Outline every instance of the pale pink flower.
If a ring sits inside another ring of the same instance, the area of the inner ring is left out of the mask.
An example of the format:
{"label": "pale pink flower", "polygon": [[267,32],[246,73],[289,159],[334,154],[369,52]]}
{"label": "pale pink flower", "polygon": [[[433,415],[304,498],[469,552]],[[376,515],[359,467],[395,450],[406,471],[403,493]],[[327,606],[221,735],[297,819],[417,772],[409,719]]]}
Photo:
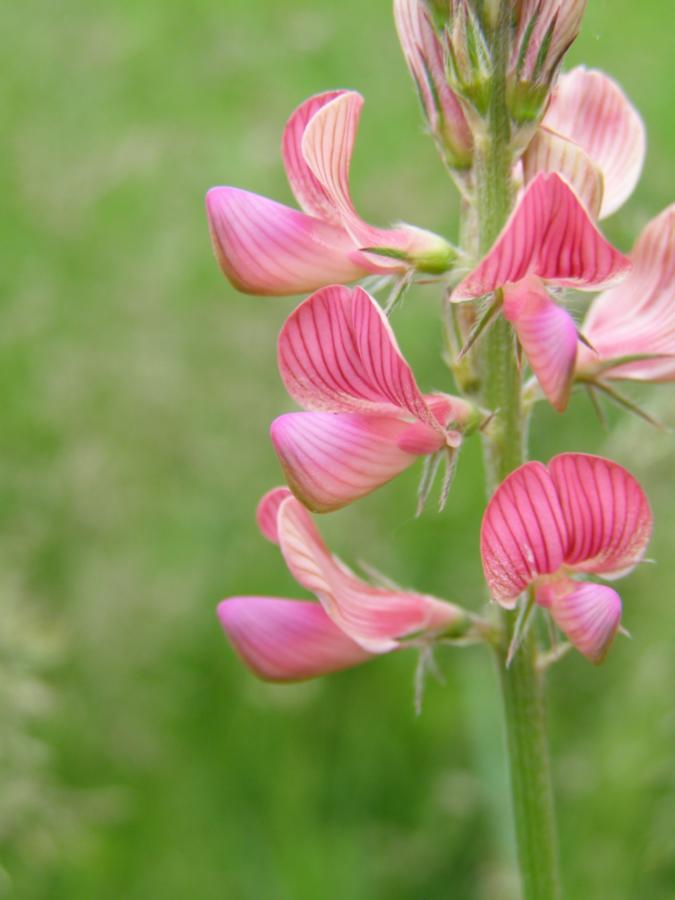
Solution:
{"label": "pale pink flower", "polygon": [[464,628],[466,614],[457,607],[424,594],[373,587],[355,576],[328,550],[307,511],[285,488],[277,488],[265,495],[258,507],[257,518],[264,535],[279,545],[289,570],[298,583],[317,598],[318,603],[273,597],[239,596],[223,600],[217,608],[220,621],[238,653],[253,672],[263,679],[274,681],[294,681],[318,676],[357,665],[377,655],[437,637],[443,633]]}
{"label": "pale pink flower", "polygon": [[551,404],[560,412],[566,408],[572,383],[578,340],[576,324],[567,311],[555,303],[545,286],[592,290],[611,285],[624,276],[630,267],[629,260],[609,244],[596,228],[583,205],[568,184],[557,173],[540,173],[527,188],[502,232],[485,258],[458,286],[451,297],[455,302],[480,297],[501,288],[503,292],[503,315],[511,322],[532,370]]}
{"label": "pale pink flower", "polygon": [[271,427],[271,438],[290,487],[306,506],[319,513],[334,510],[361,497],[390,480],[422,456],[460,445],[463,431],[474,415],[472,406],[461,399],[443,394],[422,395],[407,361],[402,356],[387,318],[376,302],[361,287],[328,286],[309,297],[288,318],[281,331],[278,344],[278,360],[281,376],[290,395],[306,411],[289,413],[276,418]]}
{"label": "pale pink flower", "polygon": [[541,171],[557,171],[571,184],[594,217],[604,218],[617,210],[632,193],[640,177],[646,152],[646,137],[644,125],[639,114],[615,81],[602,72],[580,66],[561,76],[553,91],[543,121],[522,157],[524,179],[527,184]]}
{"label": "pale pink flower", "polygon": [[[580,345],[577,360],[577,373],[588,378],[597,375],[609,379],[625,379],[654,382],[675,381],[675,204],[671,204],[644,229],[630,255],[633,267],[627,278],[619,285],[601,294],[593,300],[582,328],[593,349]],[[653,356],[630,361],[630,357],[646,357]]]}
{"label": "pale pink flower", "polygon": [[460,101],[449,86],[446,73],[443,48],[431,22],[423,0],[394,0],[394,17],[399,38],[407,64],[416,86],[431,133],[439,144],[446,160],[452,168],[462,169],[471,166],[473,141]]}
{"label": "pale pink flower", "polygon": [[520,594],[531,585],[537,603],[548,609],[554,620],[576,648],[594,663],[602,661],[620,624],[621,602],[618,594],[606,585],[576,582],[571,576],[580,573],[599,575],[608,580],[618,578],[630,572],[643,557],[651,535],[652,515],[644,492],[634,477],[618,464],[600,457],[576,453],[564,453],[552,459],[547,467],[539,462],[526,463],[506,478],[493,495],[484,514],[481,530],[481,550],[484,572],[492,597],[505,608],[513,608]]}
{"label": "pale pink flower", "polygon": [[[206,208],[214,249],[223,272],[239,291],[263,295],[286,295],[307,292],[332,282],[347,283],[370,273],[396,274],[413,267],[426,272],[441,272],[448,268],[455,254],[443,238],[405,223],[391,229],[379,229],[365,223],[355,210],[349,191],[349,170],[363,99],[357,92],[344,90],[324,93],[308,99],[291,115],[283,134],[282,153],[287,176],[302,212],[259,195],[233,187],[214,187],[207,192]],[[365,252],[368,247],[381,252]]]}

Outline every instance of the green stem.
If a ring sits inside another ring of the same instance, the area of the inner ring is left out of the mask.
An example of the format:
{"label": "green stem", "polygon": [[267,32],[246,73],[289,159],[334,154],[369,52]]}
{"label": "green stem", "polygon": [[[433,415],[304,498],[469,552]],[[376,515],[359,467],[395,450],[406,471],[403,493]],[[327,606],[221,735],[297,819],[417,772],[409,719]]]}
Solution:
{"label": "green stem", "polygon": [[[531,627],[508,669],[506,659],[515,626],[515,614],[505,611],[501,618],[505,637],[497,653],[504,710],[517,844],[524,900],[555,900],[560,896],[554,808],[545,720],[543,680],[536,667],[536,631]],[[483,337],[480,347],[480,365],[483,405],[495,415],[484,441],[485,462],[488,493],[526,459],[526,418],[521,401],[522,385],[511,326],[501,316]],[[510,130],[506,99],[505,75],[510,7],[508,0],[502,0],[498,22],[491,38],[495,71],[486,131],[476,145],[475,178],[478,218],[478,252],[482,255],[491,247],[507,219],[513,202],[512,163],[510,149]]]}

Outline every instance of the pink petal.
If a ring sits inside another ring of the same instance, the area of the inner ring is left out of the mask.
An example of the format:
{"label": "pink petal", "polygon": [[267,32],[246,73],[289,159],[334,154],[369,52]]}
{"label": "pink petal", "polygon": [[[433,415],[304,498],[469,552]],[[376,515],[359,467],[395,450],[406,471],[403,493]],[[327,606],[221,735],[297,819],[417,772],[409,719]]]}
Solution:
{"label": "pink petal", "polygon": [[553,619],[574,646],[594,664],[599,664],[604,660],[620,624],[622,609],[621,599],[613,589],[605,585],[590,583],[579,583],[566,579],[565,590],[557,590],[553,592],[549,608]]}
{"label": "pink petal", "polygon": [[282,140],[282,154],[287,175],[291,188],[302,209],[311,216],[338,225],[342,222],[331,197],[313,174],[302,153],[302,139],[308,123],[317,111],[331,101],[348,92],[340,90],[314,95],[305,101],[293,112],[286,125]]}
{"label": "pink petal", "polygon": [[461,435],[458,431],[446,431],[444,435],[439,434],[438,430],[425,423],[417,421],[411,424],[407,424],[398,437],[398,447],[402,450],[415,456],[422,456],[436,452],[446,446],[458,447],[462,440]]}
{"label": "pink petal", "polygon": [[383,272],[408,269],[408,258],[428,257],[430,264],[448,254],[448,245],[442,238],[412,226],[402,226],[395,229],[379,229],[365,223],[355,210],[350,196],[349,173],[353,149],[363,103],[361,95],[352,91],[344,91],[317,111],[308,122],[302,140],[302,153],[309,169],[323,188],[357,247],[371,247],[386,248],[397,251],[406,258],[402,261],[382,256],[373,257]]}
{"label": "pink petal", "polygon": [[381,229],[372,229],[363,222],[356,212],[351,199],[349,183],[349,173],[355,140],[364,101],[361,95],[353,91],[345,91],[315,113],[305,130],[302,141],[302,153],[308,167],[330,200],[345,226],[357,244],[377,245],[383,242]]}
{"label": "pink petal", "polygon": [[493,248],[477,267],[455,290],[452,299],[458,301],[470,299],[484,295],[510,282],[518,282],[530,274],[557,285],[586,289],[608,285],[625,274],[631,266],[628,259],[612,247],[594,226],[582,204],[562,178],[555,173],[540,173],[528,187]]}
{"label": "pink petal", "polygon": [[619,379],[623,378],[648,381],[675,381],[675,223],[675,204],[670,205],[644,229],[631,254],[633,269],[627,278],[619,285],[603,293],[593,301],[582,330],[596,349],[596,354],[580,346],[577,366],[580,371],[591,371],[597,362],[637,354],[664,354],[666,358],[636,362],[610,369],[604,377]]}
{"label": "pink petal", "polygon": [[443,50],[430,22],[422,0],[394,0],[394,17],[399,38],[408,67],[418,90],[431,131],[444,145],[450,154],[450,163],[462,167],[470,164],[473,140],[460,103],[447,83]]}
{"label": "pink petal", "polygon": [[561,508],[551,479],[545,466],[538,462],[528,462],[509,475],[496,490],[489,502],[482,521],[480,545],[484,572],[492,597],[505,607],[513,607],[518,597],[526,587],[540,575],[555,573],[562,563],[567,539]]}
{"label": "pink petal", "polygon": [[[415,461],[417,457],[399,446],[400,439],[410,430],[410,424],[398,418],[350,413],[299,412],[282,415],[271,424],[271,437],[287,481],[294,493],[307,507],[316,512],[327,512],[337,509],[362,497],[389,481]],[[439,435],[432,432],[438,445]]]}
{"label": "pink petal", "polygon": [[608,216],[619,208],[631,194],[640,176],[646,152],[646,137],[644,125],[638,113],[615,81],[600,71],[577,67],[560,78],[553,93],[543,123],[548,128],[573,141],[581,147],[604,176],[604,196],[600,218]]}
{"label": "pink petal", "polygon": [[601,457],[577,453],[564,453],[552,459],[548,468],[560,502],[568,538],[564,559],[565,564],[578,571],[585,571],[609,577],[618,577],[630,571],[644,556],[652,531],[652,515],[646,496],[636,479],[620,465]]}
{"label": "pink petal", "polygon": [[310,291],[327,283],[353,281],[372,271],[372,266],[361,262],[363,256],[355,252],[354,244],[343,229],[311,217],[257,194],[229,187],[217,187],[209,190],[206,200],[207,214],[215,254],[224,274],[239,291],[261,295],[280,296]]}
{"label": "pink petal", "polygon": [[298,681],[323,675],[357,665],[369,659],[371,655],[338,628],[318,603],[257,596],[241,596],[223,600],[218,607],[218,615],[223,628],[243,661],[258,677],[270,681]]}
{"label": "pink petal", "polygon": [[593,218],[598,219],[602,203],[604,186],[602,172],[576,143],[540,126],[522,157],[523,172],[525,184],[529,184],[540,172],[557,172],[568,182]]}
{"label": "pink petal", "polygon": [[399,639],[420,632],[432,634],[449,628],[465,616],[455,607],[431,597],[411,592],[389,590],[372,587],[354,576],[327,549],[306,510],[296,499],[290,498],[282,504],[279,514],[279,532],[281,549],[291,573],[302,586],[316,595],[327,613],[339,628],[366,650],[373,653],[383,653],[400,647]]}
{"label": "pink petal", "polygon": [[291,491],[286,487],[275,487],[267,492],[261,499],[258,504],[256,511],[256,521],[260,530],[264,537],[274,544],[278,544],[277,523],[278,510],[282,502],[291,495]]}
{"label": "pink petal", "polygon": [[361,288],[348,289],[340,286],[331,286],[318,291],[301,304],[288,318],[279,336],[278,359],[281,376],[289,393],[301,406],[314,411],[349,412],[359,411],[400,416],[401,410],[430,423],[435,422],[418,388],[411,370],[401,354],[388,320],[376,302]]}
{"label": "pink petal", "polygon": [[568,402],[576,358],[577,336],[576,326],[569,313],[552,301],[541,284],[532,278],[512,286],[505,287],[503,312],[506,319],[511,322],[530,365],[549,402],[560,412],[564,411]]}

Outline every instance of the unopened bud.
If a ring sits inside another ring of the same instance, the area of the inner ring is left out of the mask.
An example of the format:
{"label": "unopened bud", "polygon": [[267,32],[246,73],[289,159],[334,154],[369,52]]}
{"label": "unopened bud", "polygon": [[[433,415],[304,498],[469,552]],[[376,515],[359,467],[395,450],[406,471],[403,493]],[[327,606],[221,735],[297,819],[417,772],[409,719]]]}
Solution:
{"label": "unopened bud", "polygon": [[453,9],[450,23],[445,32],[448,59],[449,81],[453,90],[462,97],[482,116],[486,115],[488,109],[493,71],[490,51],[481,20],[469,0],[453,0]]}
{"label": "unopened bud", "polygon": [[462,169],[470,167],[472,159],[472,136],[459,100],[448,85],[441,42],[434,28],[432,14],[421,0],[394,0],[394,16],[399,37],[407,64],[417,88],[430,130],[450,168]]}
{"label": "unopened bud", "polygon": [[457,252],[456,248],[440,236],[429,231],[406,224],[402,224],[396,227],[407,232],[409,240],[405,250],[386,246],[373,246],[359,248],[364,252],[370,253],[387,258],[399,260],[406,263],[418,271],[427,274],[442,274],[452,268],[457,258]]}
{"label": "unopened bud", "polygon": [[578,35],[587,0],[514,0],[515,30],[507,76],[507,97],[510,114],[514,123],[521,125],[537,123],[543,114],[549,92],[565,54]]}

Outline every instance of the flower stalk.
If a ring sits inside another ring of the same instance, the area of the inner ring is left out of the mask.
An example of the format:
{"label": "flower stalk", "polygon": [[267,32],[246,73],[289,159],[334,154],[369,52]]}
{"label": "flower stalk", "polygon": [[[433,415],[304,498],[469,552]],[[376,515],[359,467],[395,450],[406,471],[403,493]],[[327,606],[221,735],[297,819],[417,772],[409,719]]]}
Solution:
{"label": "flower stalk", "polygon": [[[587,578],[624,576],[643,559],[653,528],[648,500],[635,477],[618,463],[582,452],[558,454],[546,464],[526,459],[531,408],[541,399],[563,414],[575,383],[650,419],[608,382],[618,380],[675,381],[675,320],[671,291],[675,268],[675,204],[649,223],[628,257],[608,243],[597,223],[621,205],[635,185],[644,161],[645,135],[640,116],[614,80],[581,66],[558,77],[563,55],[579,29],[586,0],[393,0],[400,42],[431,134],[461,194],[460,247],[416,225],[373,226],[361,219],[350,196],[349,171],[363,99],[353,90],[328,91],[309,98],[292,113],[282,137],[282,156],[298,210],[235,187],[215,187],[207,194],[207,213],[216,256],[229,282],[243,292],[273,296],[311,292],[287,319],[280,333],[277,356],[280,376],[300,410],[277,416],[269,433],[288,486],[268,491],[257,508],[259,529],[278,546],[293,577],[317,602],[251,595],[226,598],[219,606],[220,622],[245,664],[262,679],[281,682],[318,677],[399,649],[420,653],[416,694],[419,701],[435,645],[463,646],[481,639],[494,648],[501,686],[523,900],[557,900],[560,896],[555,820],[545,720],[544,670],[572,647],[598,666],[621,629],[622,600],[614,588]],[[453,603],[400,587],[376,573],[375,585],[361,580],[327,549],[309,512],[328,514],[367,495],[423,459],[417,514],[421,514],[443,460],[440,510],[445,504],[461,446],[477,429],[482,435],[488,500],[479,533],[483,575],[500,613],[485,621]],[[422,392],[397,343],[394,310],[415,280],[442,285],[445,293],[446,360],[461,396]],[[565,305],[567,289],[598,292],[580,329]],[[540,652],[537,627],[542,614],[570,643]],[[385,306],[360,286],[347,287],[358,279],[390,294]]]}
{"label": "flower stalk", "polygon": [[[543,678],[537,667],[536,629],[530,628],[509,666],[506,662],[516,620],[512,613],[502,612],[503,639],[496,651],[504,710],[514,818],[523,896],[527,900],[556,900],[560,895],[554,804],[546,729]],[[482,404],[494,412],[494,417],[483,439],[487,490],[490,495],[507,475],[526,460],[526,417],[521,403],[522,379],[514,348],[514,335],[510,324],[500,316],[485,334],[476,351],[481,354]],[[502,0],[496,27],[491,36],[494,70],[485,132],[476,147],[474,172],[478,221],[478,254],[483,255],[490,249],[507,220],[512,206],[514,193],[511,171],[510,126],[506,100],[506,70],[510,3]]]}

